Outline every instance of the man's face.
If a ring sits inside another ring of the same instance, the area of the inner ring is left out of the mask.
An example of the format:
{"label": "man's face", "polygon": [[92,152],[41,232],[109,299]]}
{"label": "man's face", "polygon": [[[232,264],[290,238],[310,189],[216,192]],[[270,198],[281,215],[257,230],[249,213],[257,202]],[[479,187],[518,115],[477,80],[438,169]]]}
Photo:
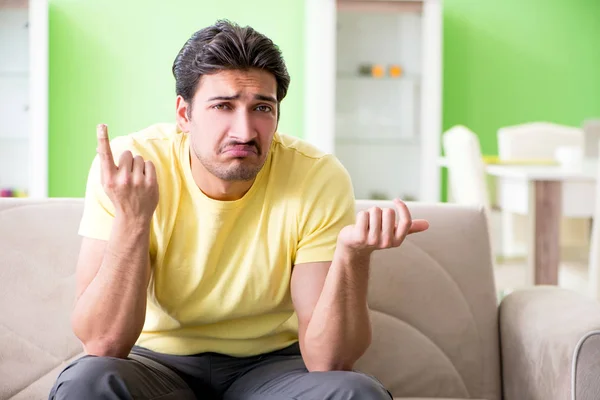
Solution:
{"label": "man's face", "polygon": [[252,69],[247,71],[229,70],[202,77],[193,100],[191,110],[181,98],[178,99],[178,121],[182,130],[190,133],[192,150],[206,170],[223,181],[248,181],[254,179],[264,164],[277,126],[277,118],[276,81],[274,76],[266,71]]}

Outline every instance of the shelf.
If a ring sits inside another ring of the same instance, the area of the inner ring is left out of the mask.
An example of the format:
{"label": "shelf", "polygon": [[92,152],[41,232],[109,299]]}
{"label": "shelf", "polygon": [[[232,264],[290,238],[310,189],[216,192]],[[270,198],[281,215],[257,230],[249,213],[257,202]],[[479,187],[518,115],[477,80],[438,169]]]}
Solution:
{"label": "shelf", "polygon": [[355,12],[362,13],[366,12],[387,13],[396,13],[401,12],[420,13],[423,11],[423,0],[417,0],[399,1],[395,0],[380,0],[376,1],[364,0],[337,0],[336,3],[338,11]]}
{"label": "shelf", "polygon": [[397,117],[395,118],[376,115],[373,116],[363,112],[361,116],[361,111],[356,111],[356,115],[348,115],[337,113],[335,121],[335,130],[354,130],[358,129],[367,131],[375,129],[398,131],[407,130],[411,131],[413,130],[412,126],[407,126],[397,121],[403,121]]}
{"label": "shelf", "polygon": [[409,82],[414,83],[419,81],[421,79],[415,75],[403,75],[399,77],[393,77],[389,76],[377,77],[346,72],[340,72],[335,75],[338,80],[363,81],[376,81],[389,82],[393,81],[400,82]]}
{"label": "shelf", "polygon": [[0,71],[0,77],[20,77],[25,78],[29,77],[29,72],[27,71]]}
{"label": "shelf", "polygon": [[0,0],[0,9],[24,9],[28,8],[28,0]]}
{"label": "shelf", "polygon": [[355,119],[348,119],[345,121],[338,120],[336,123],[336,130],[357,130],[370,131],[374,129],[396,131],[401,131],[404,127],[394,122],[386,122],[382,120],[375,120],[360,122]]}
{"label": "shelf", "polygon": [[23,140],[27,140],[30,138],[27,136],[16,136],[18,135],[4,136],[0,135],[0,141],[5,140],[18,141]]}

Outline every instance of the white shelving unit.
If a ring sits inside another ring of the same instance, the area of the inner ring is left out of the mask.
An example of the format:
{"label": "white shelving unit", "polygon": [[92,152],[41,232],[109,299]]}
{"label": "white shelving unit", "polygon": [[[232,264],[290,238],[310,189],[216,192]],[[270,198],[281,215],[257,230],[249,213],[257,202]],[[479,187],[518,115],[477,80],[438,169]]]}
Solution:
{"label": "white shelving unit", "polygon": [[[395,197],[431,202],[439,201],[440,179],[436,163],[440,150],[441,120],[441,0],[408,1],[350,0],[306,0],[306,36],[306,138],[324,150],[336,154],[352,176],[356,198]],[[364,73],[371,66],[380,66],[384,72],[383,76]],[[402,73],[394,78],[388,71],[391,66],[400,66]]]}
{"label": "white shelving unit", "polygon": [[47,128],[48,36],[47,0],[0,0],[0,189],[9,189],[16,192],[26,193],[31,197],[47,197]]}

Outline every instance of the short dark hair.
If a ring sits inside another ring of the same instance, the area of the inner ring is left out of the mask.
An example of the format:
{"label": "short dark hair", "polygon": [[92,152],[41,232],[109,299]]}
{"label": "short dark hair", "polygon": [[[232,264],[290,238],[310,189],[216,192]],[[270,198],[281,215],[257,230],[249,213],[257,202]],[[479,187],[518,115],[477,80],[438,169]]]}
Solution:
{"label": "short dark hair", "polygon": [[189,38],[179,52],[173,63],[172,71],[176,81],[176,93],[190,104],[202,76],[225,70],[247,70],[251,68],[258,68],[272,73],[276,79],[277,87],[278,115],[279,117],[279,104],[285,98],[290,82],[290,78],[280,49],[274,44],[272,40],[248,26],[243,27],[226,20],[218,20],[215,24],[197,31]]}

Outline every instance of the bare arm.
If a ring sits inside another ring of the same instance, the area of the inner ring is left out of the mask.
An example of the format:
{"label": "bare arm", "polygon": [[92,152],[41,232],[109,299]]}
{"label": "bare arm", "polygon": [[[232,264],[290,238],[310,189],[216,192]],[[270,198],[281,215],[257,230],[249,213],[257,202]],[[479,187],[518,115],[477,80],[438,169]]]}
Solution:
{"label": "bare arm", "polygon": [[291,286],[293,299],[299,320],[299,340],[302,354],[308,371],[351,370],[355,361],[366,351],[371,341],[371,329],[367,303],[368,269],[368,260],[353,259],[337,250],[333,262],[299,264],[294,267]]}
{"label": "bare arm", "polygon": [[146,290],[149,278],[149,254],[148,250],[149,226],[145,227],[129,221],[115,219],[113,230],[109,242],[84,238],[77,268],[77,289],[78,297],[72,316],[72,325],[74,333],[83,343],[86,353],[101,356],[126,357],[140,334],[145,320],[146,300]]}
{"label": "bare arm", "polygon": [[77,300],[72,315],[72,323],[73,331],[83,344],[87,353],[102,356],[126,357],[140,334],[145,321],[146,299],[146,291],[150,275],[149,247],[150,235],[150,221],[158,200],[158,192],[154,167],[139,157],[134,158],[129,151],[122,154],[118,167],[114,165],[105,127],[101,126],[98,133],[98,152],[101,158],[103,185],[116,210],[110,237],[108,241],[84,238],[82,244],[77,267]]}
{"label": "bare arm", "polygon": [[309,371],[351,370],[355,362],[364,354],[371,342],[371,328],[367,302],[367,294],[370,258],[374,250],[400,246],[407,234],[423,231],[429,226],[424,220],[412,220],[406,206],[398,200],[397,205],[400,216],[397,228],[394,209],[374,209],[357,214],[357,224],[345,227],[340,234],[332,263],[310,263],[295,265],[291,285],[292,297],[299,321],[299,340],[304,361]]}

